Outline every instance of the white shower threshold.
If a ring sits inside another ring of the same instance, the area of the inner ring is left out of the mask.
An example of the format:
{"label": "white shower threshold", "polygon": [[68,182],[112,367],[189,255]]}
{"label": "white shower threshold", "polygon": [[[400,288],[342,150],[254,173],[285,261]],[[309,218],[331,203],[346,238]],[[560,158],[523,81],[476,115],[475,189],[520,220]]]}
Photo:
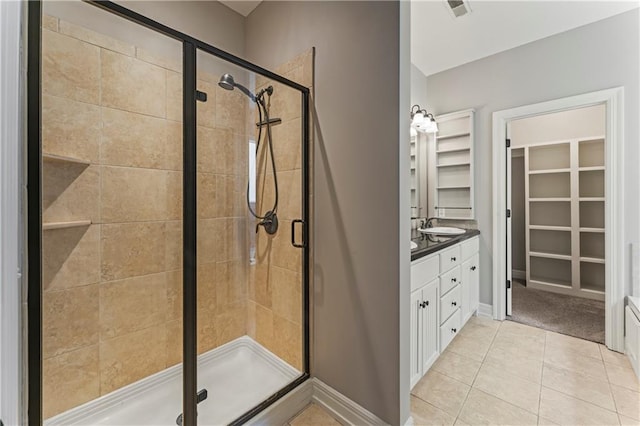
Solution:
{"label": "white shower threshold", "polygon": [[[248,336],[244,336],[203,354],[198,357],[198,390],[207,388],[208,398],[198,405],[198,425],[225,425],[257,405],[302,374]],[[45,426],[62,425],[107,425],[111,426],[156,425],[176,426],[176,419],[182,411],[182,365],[180,364],[162,371],[44,421]]]}

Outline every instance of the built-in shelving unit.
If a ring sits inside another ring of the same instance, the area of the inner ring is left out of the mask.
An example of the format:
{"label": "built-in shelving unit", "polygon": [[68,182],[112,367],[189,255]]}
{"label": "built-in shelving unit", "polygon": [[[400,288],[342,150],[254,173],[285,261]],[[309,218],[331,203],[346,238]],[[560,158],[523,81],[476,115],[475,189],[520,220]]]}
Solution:
{"label": "built-in shelving unit", "polygon": [[440,218],[464,220],[475,219],[474,203],[473,152],[474,130],[474,110],[467,110],[458,112],[437,116],[439,130],[435,140],[435,163],[436,167],[435,176],[436,183],[435,187],[433,215]]}
{"label": "built-in shelving unit", "polygon": [[417,210],[411,214],[420,217],[420,200],[419,189],[420,183],[419,170],[418,166],[420,162],[419,158],[418,137],[412,135],[410,141],[410,188],[411,206],[415,206]]}
{"label": "built-in shelving unit", "polygon": [[530,287],[604,301],[604,271],[605,263],[604,240],[604,136],[577,140],[529,145],[525,147],[525,178],[526,216],[527,282]]}

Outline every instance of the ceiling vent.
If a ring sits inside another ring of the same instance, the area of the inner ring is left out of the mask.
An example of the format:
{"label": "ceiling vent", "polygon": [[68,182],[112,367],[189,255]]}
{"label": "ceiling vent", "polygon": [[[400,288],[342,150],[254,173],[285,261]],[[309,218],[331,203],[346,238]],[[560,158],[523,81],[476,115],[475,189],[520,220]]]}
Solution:
{"label": "ceiling vent", "polygon": [[456,18],[463,16],[471,12],[471,9],[467,0],[445,0],[446,5],[448,10],[452,13],[453,17]]}

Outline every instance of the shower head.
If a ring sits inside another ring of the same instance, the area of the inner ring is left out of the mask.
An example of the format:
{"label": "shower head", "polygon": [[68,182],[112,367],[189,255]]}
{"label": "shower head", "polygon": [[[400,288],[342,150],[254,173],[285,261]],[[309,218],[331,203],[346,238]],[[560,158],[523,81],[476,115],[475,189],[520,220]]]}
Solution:
{"label": "shower head", "polygon": [[232,90],[237,87],[241,91],[246,95],[253,101],[256,102],[256,96],[252,93],[244,86],[238,83],[236,83],[232,75],[227,73],[222,75],[218,83],[221,88],[228,90]]}

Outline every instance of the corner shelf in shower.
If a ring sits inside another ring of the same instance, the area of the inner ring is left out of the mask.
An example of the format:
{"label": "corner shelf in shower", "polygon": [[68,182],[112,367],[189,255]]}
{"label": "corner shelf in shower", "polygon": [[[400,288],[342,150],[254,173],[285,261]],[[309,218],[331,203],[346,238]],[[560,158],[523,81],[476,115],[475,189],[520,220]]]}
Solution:
{"label": "corner shelf in shower", "polygon": [[69,163],[89,166],[91,164],[90,161],[69,157],[52,154],[43,153],[42,158],[43,162],[56,163]]}
{"label": "corner shelf in shower", "polygon": [[56,222],[49,222],[43,223],[42,229],[44,231],[48,230],[63,229],[79,227],[84,227],[88,226],[92,224],[91,220],[80,220],[78,221]]}

